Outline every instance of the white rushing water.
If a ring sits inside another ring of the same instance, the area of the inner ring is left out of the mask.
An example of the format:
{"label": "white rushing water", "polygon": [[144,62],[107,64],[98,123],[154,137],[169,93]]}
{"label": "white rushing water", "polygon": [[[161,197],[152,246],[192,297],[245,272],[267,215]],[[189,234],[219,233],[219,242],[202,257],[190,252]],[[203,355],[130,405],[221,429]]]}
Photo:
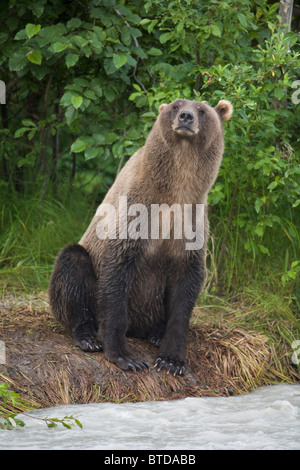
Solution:
{"label": "white rushing water", "polygon": [[7,430],[0,430],[0,449],[72,449],[139,450],[179,450],[216,449],[300,449],[300,384],[290,385],[283,384],[261,388],[247,395],[231,397],[189,398],[174,401],[115,404],[107,403],[83,405],[68,405],[34,411],[33,416],[62,418],[67,415],[77,416],[83,426],[83,430],[76,426],[69,430],[59,425],[54,429],[49,429],[44,422],[30,418],[22,418],[26,424],[24,428],[11,431]]}

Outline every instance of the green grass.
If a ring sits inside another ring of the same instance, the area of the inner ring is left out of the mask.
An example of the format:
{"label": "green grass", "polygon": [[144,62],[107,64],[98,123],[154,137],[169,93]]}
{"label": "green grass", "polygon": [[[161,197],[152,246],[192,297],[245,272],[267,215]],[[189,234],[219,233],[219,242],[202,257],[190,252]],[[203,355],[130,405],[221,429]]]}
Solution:
{"label": "green grass", "polygon": [[54,198],[43,200],[33,196],[19,197],[14,194],[3,200],[0,210],[0,274],[1,280],[0,285],[1,289],[0,293],[4,294],[6,290],[13,291],[34,291],[46,289],[53,266],[54,260],[59,250],[65,245],[79,240],[86,227],[93,212],[93,208],[89,208],[87,202],[83,202],[76,194],[69,194],[63,204]]}

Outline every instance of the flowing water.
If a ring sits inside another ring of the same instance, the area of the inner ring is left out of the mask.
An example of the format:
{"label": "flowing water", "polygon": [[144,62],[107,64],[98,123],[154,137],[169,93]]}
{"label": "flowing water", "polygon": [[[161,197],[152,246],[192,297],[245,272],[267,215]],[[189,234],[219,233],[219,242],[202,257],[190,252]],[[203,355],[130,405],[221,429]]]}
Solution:
{"label": "flowing water", "polygon": [[54,429],[47,428],[44,422],[30,418],[22,418],[27,425],[23,428],[11,431],[0,429],[0,449],[70,449],[141,450],[176,450],[219,449],[300,449],[300,384],[290,385],[283,384],[260,388],[250,394],[232,397],[189,398],[173,401],[117,404],[106,403],[82,405],[68,405],[31,412],[34,416],[62,418],[67,415],[77,416],[83,426],[83,430],[76,426],[69,430],[60,425]]}

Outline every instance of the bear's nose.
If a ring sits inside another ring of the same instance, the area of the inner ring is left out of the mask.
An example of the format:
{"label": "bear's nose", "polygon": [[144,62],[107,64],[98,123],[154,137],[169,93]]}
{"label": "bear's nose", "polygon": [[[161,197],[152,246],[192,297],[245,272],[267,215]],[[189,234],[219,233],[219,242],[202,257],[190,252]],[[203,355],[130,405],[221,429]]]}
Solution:
{"label": "bear's nose", "polygon": [[194,119],[193,113],[189,111],[183,110],[180,114],[178,118],[179,122],[182,124],[189,125],[193,123]]}

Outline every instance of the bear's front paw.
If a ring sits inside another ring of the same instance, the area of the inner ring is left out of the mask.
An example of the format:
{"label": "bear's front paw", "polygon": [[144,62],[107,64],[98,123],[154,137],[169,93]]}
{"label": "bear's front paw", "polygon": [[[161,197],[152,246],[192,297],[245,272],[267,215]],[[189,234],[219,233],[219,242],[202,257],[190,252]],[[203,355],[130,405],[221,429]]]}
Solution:
{"label": "bear's front paw", "polygon": [[148,371],[149,369],[149,364],[145,361],[133,355],[109,354],[105,354],[105,355],[108,360],[116,365],[123,370],[131,370],[135,372],[138,371]]}
{"label": "bear's front paw", "polygon": [[166,369],[168,374],[170,373],[174,375],[174,376],[179,375],[184,375],[187,370],[187,367],[185,361],[174,360],[171,358],[164,356],[158,356],[156,360],[154,366],[154,367],[158,367],[158,371],[163,370],[161,369]]}

